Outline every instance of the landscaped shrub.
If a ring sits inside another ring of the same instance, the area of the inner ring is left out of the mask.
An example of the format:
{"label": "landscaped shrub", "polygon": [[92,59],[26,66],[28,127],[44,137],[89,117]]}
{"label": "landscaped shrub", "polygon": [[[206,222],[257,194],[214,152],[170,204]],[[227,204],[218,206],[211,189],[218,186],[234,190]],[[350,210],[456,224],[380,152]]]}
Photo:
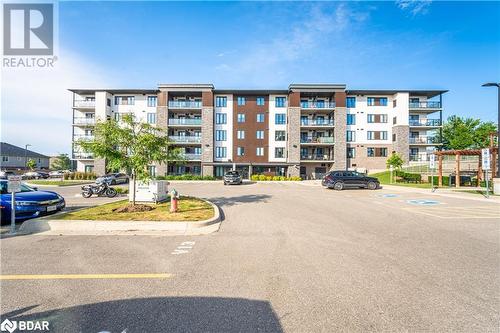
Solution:
{"label": "landscaped shrub", "polygon": [[257,180],[261,181],[265,181],[266,180],[266,176],[261,174],[260,176],[259,174],[259,179]]}
{"label": "landscaped shrub", "polygon": [[[442,176],[442,182],[443,186],[448,186],[449,182],[449,176]],[[437,186],[438,184],[438,176],[433,176],[433,184]],[[430,184],[431,180],[431,176],[428,176],[428,181]]]}
{"label": "landscaped shrub", "polygon": [[71,173],[66,173],[63,175],[63,179],[66,180],[95,180],[97,177],[95,173],[91,172],[69,172]]}
{"label": "landscaped shrub", "polygon": [[254,181],[258,181],[259,179],[259,175],[257,174],[255,174],[251,176],[251,180]]}
{"label": "landscaped shrub", "polygon": [[412,173],[408,173],[400,170],[396,170],[395,172],[395,176],[399,178],[398,180],[400,181],[407,182],[421,182],[421,174]]}
{"label": "landscaped shrub", "polygon": [[205,176],[189,174],[185,174],[181,175],[177,175],[157,176],[156,179],[158,180],[215,180],[215,177],[211,176]]}
{"label": "landscaped shrub", "polygon": [[255,174],[251,176],[251,180],[256,181],[300,181],[302,180],[301,177],[295,176],[295,177],[275,176],[267,176],[262,174],[258,175]]}
{"label": "landscaped shrub", "polygon": [[117,187],[114,189],[116,190],[118,194],[128,194],[128,192],[129,192],[127,188],[123,188]]}

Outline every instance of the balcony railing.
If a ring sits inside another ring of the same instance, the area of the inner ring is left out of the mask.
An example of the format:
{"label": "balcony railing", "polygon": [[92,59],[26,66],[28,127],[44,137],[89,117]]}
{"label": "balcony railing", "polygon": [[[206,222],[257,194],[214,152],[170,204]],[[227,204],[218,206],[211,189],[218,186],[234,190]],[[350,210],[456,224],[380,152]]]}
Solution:
{"label": "balcony railing", "polygon": [[73,135],[74,141],[85,140],[85,141],[94,140],[94,136],[92,135],[78,134]]}
{"label": "balcony railing", "polygon": [[427,109],[425,108],[440,109],[441,107],[441,102],[437,101],[426,101],[424,102],[410,102],[409,104],[409,108],[412,109]]}
{"label": "balcony railing", "polygon": [[95,108],[95,100],[75,100],[74,103],[74,107],[77,108]]}
{"label": "balcony railing", "polygon": [[170,108],[185,109],[202,108],[202,102],[200,101],[168,101],[168,107]]}
{"label": "balcony railing", "polygon": [[335,108],[335,102],[321,102],[318,101],[314,102],[301,102],[300,104],[302,109],[331,109]]}
{"label": "balcony railing", "polygon": [[416,120],[412,120],[410,119],[409,121],[409,125],[412,126],[432,127],[438,127],[442,125],[442,124],[440,119],[436,119]]}
{"label": "balcony railing", "polygon": [[302,137],[301,138],[301,143],[329,143],[333,144],[334,142],[334,137],[326,136],[321,137],[313,136],[304,137],[306,136]]}
{"label": "balcony railing", "polygon": [[195,119],[177,118],[169,118],[168,121],[168,125],[201,125],[202,121],[201,119]]}
{"label": "balcony railing", "polygon": [[439,144],[441,143],[439,137],[437,136],[420,136],[418,137],[410,137],[409,139],[409,143],[412,144]]}
{"label": "balcony railing", "polygon": [[184,153],[182,156],[187,160],[201,160],[201,154],[189,153]]}
{"label": "balcony railing", "polygon": [[409,161],[416,162],[428,162],[430,159],[428,154],[424,155],[418,154],[410,154],[409,157]]}
{"label": "balcony railing", "polygon": [[326,161],[333,160],[333,156],[326,154],[319,155],[317,154],[314,154],[310,155],[301,155],[301,160],[311,160]]}
{"label": "balcony railing", "polygon": [[306,119],[308,120],[301,119],[301,126],[332,126],[334,125],[334,121],[333,120],[325,119],[316,119],[310,120],[312,119]]}
{"label": "balcony railing", "polygon": [[95,125],[95,118],[78,117],[74,117],[76,118],[73,118],[73,124],[78,125]]}
{"label": "balcony railing", "polygon": [[74,159],[92,159],[94,158],[92,154],[88,153],[74,153],[73,156]]}
{"label": "balcony railing", "polygon": [[199,136],[169,136],[169,139],[174,142],[183,143],[201,143],[201,137]]}

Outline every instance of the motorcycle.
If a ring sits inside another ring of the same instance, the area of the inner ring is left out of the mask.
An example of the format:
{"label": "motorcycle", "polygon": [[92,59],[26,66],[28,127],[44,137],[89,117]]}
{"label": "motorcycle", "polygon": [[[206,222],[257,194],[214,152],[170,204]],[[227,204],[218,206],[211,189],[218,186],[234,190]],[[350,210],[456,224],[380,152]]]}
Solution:
{"label": "motorcycle", "polygon": [[87,185],[82,186],[82,196],[85,198],[89,198],[94,194],[100,196],[104,196],[104,195],[110,198],[116,197],[117,193],[116,189],[115,189],[110,186],[110,182],[106,181],[103,181],[103,182]]}

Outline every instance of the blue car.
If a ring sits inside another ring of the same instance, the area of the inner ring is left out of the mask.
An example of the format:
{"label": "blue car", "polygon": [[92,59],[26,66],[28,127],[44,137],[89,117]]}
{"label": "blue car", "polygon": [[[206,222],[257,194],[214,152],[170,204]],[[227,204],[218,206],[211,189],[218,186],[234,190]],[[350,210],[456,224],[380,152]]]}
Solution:
{"label": "blue car", "polygon": [[[39,191],[22,183],[21,188],[21,192],[15,193],[16,205],[16,222],[51,214],[55,213],[61,210],[65,207],[65,202],[64,198],[55,192],[47,191]],[[9,224],[11,219],[11,193],[8,192],[8,185],[6,180],[0,180],[0,206],[1,224]]]}

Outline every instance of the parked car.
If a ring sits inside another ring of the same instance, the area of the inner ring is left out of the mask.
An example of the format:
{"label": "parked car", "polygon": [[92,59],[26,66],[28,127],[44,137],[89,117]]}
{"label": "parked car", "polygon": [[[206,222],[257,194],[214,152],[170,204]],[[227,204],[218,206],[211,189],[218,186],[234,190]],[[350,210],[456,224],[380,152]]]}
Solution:
{"label": "parked car", "polygon": [[380,183],[378,179],[374,177],[369,177],[365,174],[354,171],[343,170],[341,171],[333,171],[328,173],[323,177],[322,181],[322,185],[328,188],[338,190],[342,190],[345,188],[366,188],[374,190],[380,187]]}
{"label": "parked car", "polygon": [[23,178],[26,179],[46,179],[50,177],[49,173],[42,171],[30,171],[32,172],[27,172],[23,174]]}
{"label": "parked car", "polygon": [[55,170],[57,171],[53,171],[49,172],[49,176],[52,178],[62,178],[66,172],[67,171],[61,170]]}
{"label": "parked car", "polygon": [[[16,204],[16,221],[21,221],[46,215],[55,213],[65,208],[65,201],[63,197],[56,193],[51,191],[40,191],[36,188],[21,184],[21,191],[15,194]],[[0,206],[1,224],[6,224],[10,223],[11,215],[11,194],[8,190],[8,181],[4,180],[0,180]]]}
{"label": "parked car", "polygon": [[12,176],[16,174],[12,171],[0,171],[0,179],[8,179],[8,176]]}
{"label": "parked car", "polygon": [[223,178],[224,184],[224,185],[231,184],[242,184],[242,177],[238,171],[232,170],[225,173]]}
{"label": "parked car", "polygon": [[129,182],[129,176],[123,173],[111,173],[103,176],[99,177],[96,179],[96,183],[99,183],[107,181],[108,182],[112,185],[121,184],[125,184]]}

